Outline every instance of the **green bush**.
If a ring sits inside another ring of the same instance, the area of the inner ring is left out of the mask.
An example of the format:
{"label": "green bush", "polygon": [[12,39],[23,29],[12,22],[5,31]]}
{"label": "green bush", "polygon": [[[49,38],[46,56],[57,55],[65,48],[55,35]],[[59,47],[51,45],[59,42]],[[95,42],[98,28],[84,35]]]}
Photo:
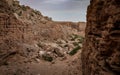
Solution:
{"label": "green bush", "polygon": [[71,37],[71,41],[75,41],[76,38],[78,38],[78,35],[74,34],[72,34]]}
{"label": "green bush", "polygon": [[69,55],[73,55],[76,54],[79,49],[82,49],[80,48],[82,47],[78,46],[72,50],[69,54]]}
{"label": "green bush", "polygon": [[83,43],[84,39],[84,37],[80,36],[78,38],[79,42],[77,43]]}
{"label": "green bush", "polygon": [[70,36],[72,41],[74,41],[76,39],[83,39],[85,38],[81,36],[76,34],[73,34]]}

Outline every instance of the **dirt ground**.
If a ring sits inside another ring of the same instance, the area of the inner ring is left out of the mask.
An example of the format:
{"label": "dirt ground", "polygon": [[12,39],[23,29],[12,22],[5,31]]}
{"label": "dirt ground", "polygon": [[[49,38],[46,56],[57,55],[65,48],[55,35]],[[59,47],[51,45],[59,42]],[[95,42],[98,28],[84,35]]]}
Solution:
{"label": "dirt ground", "polygon": [[22,64],[24,63],[20,63],[18,64],[19,63],[14,64],[16,63],[9,65],[7,65],[7,64],[0,67],[0,75],[82,75],[81,66],[81,61],[80,56],[81,58],[80,54],[81,56],[81,50],[79,50],[76,54],[72,56],[68,55],[66,55],[66,58],[59,58],[56,60],[51,62],[47,62],[43,60],[34,61],[33,63],[33,61],[28,63],[29,62]]}

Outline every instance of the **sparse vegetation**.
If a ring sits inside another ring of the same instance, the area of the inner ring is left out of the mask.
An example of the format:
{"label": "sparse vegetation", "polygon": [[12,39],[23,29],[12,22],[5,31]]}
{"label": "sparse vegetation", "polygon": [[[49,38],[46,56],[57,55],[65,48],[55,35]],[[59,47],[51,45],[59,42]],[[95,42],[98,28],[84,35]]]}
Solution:
{"label": "sparse vegetation", "polygon": [[80,44],[77,42],[73,42],[74,47],[75,46],[78,46]]}
{"label": "sparse vegetation", "polygon": [[72,44],[73,44],[75,48],[69,52],[69,55],[73,55],[76,54],[79,49],[81,49],[81,44],[83,43],[84,39],[85,38],[81,36],[76,34],[73,34],[69,37],[71,37]]}
{"label": "sparse vegetation", "polygon": [[49,61],[49,62],[53,61],[53,58],[51,56],[47,55],[44,55],[42,56],[45,61]]}
{"label": "sparse vegetation", "polygon": [[81,40],[85,39],[81,36],[76,34],[73,34],[69,37],[71,37],[71,41],[75,41],[77,39],[81,39]]}
{"label": "sparse vegetation", "polygon": [[25,6],[24,5],[21,6],[24,12],[25,11],[27,10]]}
{"label": "sparse vegetation", "polygon": [[80,36],[79,36],[78,40],[80,41],[77,43],[83,43],[84,39],[84,37]]}
{"label": "sparse vegetation", "polygon": [[41,14],[38,10],[34,10],[33,12],[38,15],[42,15]]}
{"label": "sparse vegetation", "polygon": [[[71,37],[71,41],[79,40],[78,41],[78,43],[82,43],[84,41],[84,37],[83,37],[79,35],[74,34],[69,37]],[[74,45],[76,44],[74,43],[73,43]]]}
{"label": "sparse vegetation", "polygon": [[81,47],[79,46],[75,47],[69,54],[69,55],[73,55],[76,54],[79,49],[81,49]]}
{"label": "sparse vegetation", "polygon": [[71,41],[75,41],[76,37],[74,34],[69,37],[71,37]]}

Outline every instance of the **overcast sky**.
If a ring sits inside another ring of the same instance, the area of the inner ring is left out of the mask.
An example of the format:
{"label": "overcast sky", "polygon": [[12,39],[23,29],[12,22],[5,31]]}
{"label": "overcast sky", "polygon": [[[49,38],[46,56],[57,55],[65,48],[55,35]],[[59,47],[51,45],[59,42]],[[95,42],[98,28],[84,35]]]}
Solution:
{"label": "overcast sky", "polygon": [[86,16],[87,6],[89,5],[89,1],[91,0],[19,0],[22,5],[25,4],[23,5],[27,5],[31,7],[40,11],[43,15],[47,16],[52,17],[53,20],[60,21],[86,21]]}

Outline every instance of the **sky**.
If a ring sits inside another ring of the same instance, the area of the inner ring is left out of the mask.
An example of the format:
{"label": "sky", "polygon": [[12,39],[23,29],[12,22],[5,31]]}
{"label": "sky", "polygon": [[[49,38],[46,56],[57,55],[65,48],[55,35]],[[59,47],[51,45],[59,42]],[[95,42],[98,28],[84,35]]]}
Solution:
{"label": "sky", "polygon": [[90,0],[19,0],[21,5],[26,5],[31,7],[31,8],[39,10],[44,16],[47,16],[52,18],[53,20],[58,21],[71,21],[75,22],[82,21],[86,21],[86,15],[87,7],[89,4]]}

